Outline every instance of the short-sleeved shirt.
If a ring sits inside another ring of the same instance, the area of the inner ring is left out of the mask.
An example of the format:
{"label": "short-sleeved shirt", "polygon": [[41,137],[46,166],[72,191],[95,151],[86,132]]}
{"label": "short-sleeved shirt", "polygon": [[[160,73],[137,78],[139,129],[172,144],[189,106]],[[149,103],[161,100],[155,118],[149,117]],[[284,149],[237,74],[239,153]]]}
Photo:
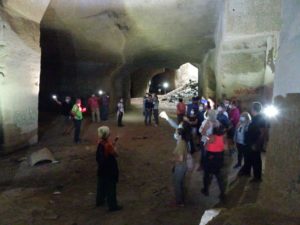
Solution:
{"label": "short-sleeved shirt", "polygon": [[186,106],[183,102],[179,102],[177,105],[177,115],[184,115],[186,111]]}
{"label": "short-sleeved shirt", "polygon": [[81,112],[81,107],[76,104],[75,104],[72,109],[72,112],[75,114],[74,119],[78,120],[82,120],[83,119],[82,110]]}

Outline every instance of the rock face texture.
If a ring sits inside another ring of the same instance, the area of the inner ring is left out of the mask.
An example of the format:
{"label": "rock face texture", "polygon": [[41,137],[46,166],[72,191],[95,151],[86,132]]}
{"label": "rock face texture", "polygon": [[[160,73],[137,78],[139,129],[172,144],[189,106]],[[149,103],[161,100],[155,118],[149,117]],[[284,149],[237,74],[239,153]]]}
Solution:
{"label": "rock face texture", "polygon": [[[36,136],[29,133],[37,128],[37,94],[40,86],[40,109],[47,108],[50,102],[49,96],[54,93],[60,96],[86,97],[100,89],[109,93],[113,103],[121,96],[129,102],[130,97],[141,95],[147,88],[149,80],[160,70],[174,71],[174,88],[188,80],[182,65],[189,62],[199,68],[199,90],[204,96],[213,98],[234,97],[249,101],[265,94],[266,98],[271,97],[274,75],[274,60],[277,56],[278,42],[278,32],[280,28],[280,0],[253,1],[241,0],[191,0],[185,1],[169,0],[165,1],[155,0],[116,0],[112,1],[80,0],[65,0],[31,1],[6,0],[1,2],[1,17],[4,25],[1,29],[1,41],[10,44],[2,44],[2,72],[1,95],[1,119],[6,122],[1,126],[1,143],[7,143],[12,137],[7,130],[14,130],[12,134],[28,134],[20,146],[25,144],[27,139],[31,143],[36,141]],[[18,99],[16,90],[22,85],[22,97]],[[11,114],[8,102],[17,106]],[[39,43],[40,30],[42,39]],[[41,58],[39,44],[42,49]]]}
{"label": "rock face texture", "polygon": [[203,89],[205,95],[220,98],[225,96],[229,98],[234,97],[242,100],[265,99],[261,98],[264,94],[269,101],[273,95],[269,94],[272,89],[274,74],[274,59],[276,58],[278,46],[278,32],[280,29],[280,18],[281,0],[268,0],[264,1],[256,0],[252,1],[242,0],[230,0],[224,2],[223,8],[216,34],[216,48],[214,52],[209,52],[203,63],[203,76],[205,80]]}
{"label": "rock face texture", "polygon": [[[165,1],[155,0],[129,0],[100,1],[90,0],[52,0],[42,20],[41,27],[42,63],[41,86],[41,96],[47,97],[53,91],[59,92],[63,95],[68,93],[74,96],[85,96],[100,88],[114,90],[111,94],[112,98],[120,96],[127,97],[131,86],[133,90],[133,97],[143,92],[149,80],[149,72],[162,68],[178,69],[182,64],[188,62],[200,64],[205,53],[210,49],[215,47],[214,36],[216,26],[219,19],[219,12],[222,6],[222,1],[216,0],[191,0],[185,1],[169,0]],[[134,78],[133,82],[143,80],[141,87],[125,84],[118,88],[114,85],[122,79],[126,84],[126,76]],[[56,91],[51,89],[47,82],[51,79],[55,85]],[[71,90],[67,87],[76,87]]]}
{"label": "rock face texture", "polygon": [[272,125],[270,143],[267,150],[266,173],[263,189],[261,193],[261,205],[268,208],[300,217],[299,206],[300,208],[300,156],[299,140],[300,128],[300,101],[299,72],[300,66],[297,62],[300,56],[300,2],[296,0],[282,1],[282,28],[280,36],[280,48],[278,58],[276,65],[276,73],[274,85],[274,91],[275,103],[280,110],[280,114],[277,120],[273,121]]}
{"label": "rock face texture", "polygon": [[8,0],[1,1],[0,16],[0,146],[1,152],[6,152],[37,142],[38,101],[40,70],[40,62],[41,58],[39,44],[39,37],[40,33],[39,26],[39,22],[47,7],[47,1],[43,1],[42,5],[40,1],[13,1]]}
{"label": "rock face texture", "polygon": [[[174,83],[174,87],[185,80],[185,69],[179,66],[187,62],[197,66],[201,93],[205,96],[219,99],[225,97],[236,97],[244,101],[256,99],[270,100],[273,92],[273,81],[275,76],[274,91],[275,101],[283,110],[279,120],[272,125],[271,136],[266,165],[266,173],[260,200],[261,206],[284,213],[299,216],[300,193],[299,169],[299,95],[290,95],[300,91],[299,79],[300,37],[300,4],[298,0],[224,0],[188,0],[184,1],[172,0],[42,0],[0,0],[0,153],[6,153],[36,142],[38,125],[38,97],[40,88],[41,107],[52,92],[77,97],[84,97],[101,89],[110,94],[113,101],[122,96],[127,100],[132,96],[141,95],[147,87],[149,80],[158,73],[168,74]],[[280,43],[279,32],[281,28]]]}

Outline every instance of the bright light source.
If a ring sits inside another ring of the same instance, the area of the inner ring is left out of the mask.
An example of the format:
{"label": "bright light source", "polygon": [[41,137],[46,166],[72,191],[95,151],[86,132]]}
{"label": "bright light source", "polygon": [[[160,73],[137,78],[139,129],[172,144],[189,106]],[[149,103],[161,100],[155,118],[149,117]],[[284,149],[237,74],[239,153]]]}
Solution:
{"label": "bright light source", "polygon": [[103,94],[103,91],[101,90],[100,89],[98,93],[100,94],[98,95],[101,95]]}
{"label": "bright light source", "polygon": [[52,95],[52,99],[56,100],[57,99],[57,95]]}
{"label": "bright light source", "polygon": [[166,112],[164,111],[163,111],[158,115],[162,118],[168,120],[169,117],[168,116]]}
{"label": "bright light source", "polygon": [[273,105],[268,105],[270,106],[265,107],[263,111],[263,112],[266,116],[271,118],[276,117],[279,113],[278,109]]}
{"label": "bright light source", "polygon": [[165,89],[169,87],[169,83],[168,82],[164,82],[163,85],[163,86]]}

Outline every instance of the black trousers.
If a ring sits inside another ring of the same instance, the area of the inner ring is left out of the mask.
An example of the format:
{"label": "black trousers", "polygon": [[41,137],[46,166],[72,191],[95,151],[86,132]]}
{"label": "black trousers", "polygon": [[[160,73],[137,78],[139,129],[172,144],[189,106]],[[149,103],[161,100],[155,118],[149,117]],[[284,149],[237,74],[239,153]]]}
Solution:
{"label": "black trousers", "polygon": [[178,114],[177,117],[177,121],[179,125],[183,120],[184,116],[184,114]]}
{"label": "black trousers", "polygon": [[237,159],[238,162],[237,163],[238,165],[242,165],[242,161],[244,157],[245,151],[246,146],[242,144],[237,143],[236,145],[237,147],[238,152]]}
{"label": "black trousers", "polygon": [[254,178],[259,179],[261,179],[262,173],[262,164],[261,155],[261,151],[251,151],[250,157],[251,167],[253,168],[253,172]]}
{"label": "black trousers", "polygon": [[225,193],[225,187],[222,174],[221,172],[221,168],[223,167],[224,158],[224,154],[223,152],[215,153],[209,152],[207,151],[205,156],[204,163],[204,172],[203,181],[205,193],[209,191],[209,187],[213,175],[216,177],[220,191],[221,195]]}
{"label": "black trousers", "polygon": [[118,115],[118,126],[123,126],[122,121],[123,116],[123,112],[119,112]]}
{"label": "black trousers", "polygon": [[117,206],[116,190],[116,186],[117,182],[115,180],[106,178],[99,176],[97,178],[97,187],[96,204],[97,206],[105,204],[106,200],[109,207],[109,209],[115,209]]}
{"label": "black trousers", "polygon": [[158,109],[154,109],[153,112],[154,120],[156,125],[160,124],[159,123],[159,113]]}
{"label": "black trousers", "polygon": [[76,143],[80,141],[80,137],[81,121],[83,120],[78,120],[74,119],[74,142],[76,142]]}
{"label": "black trousers", "polygon": [[261,152],[260,150],[254,151],[252,150],[250,146],[246,146],[245,148],[244,157],[244,165],[241,170],[240,173],[246,175],[251,175],[251,170],[253,167],[253,172],[254,178],[259,179],[261,179],[262,171],[262,167]]}

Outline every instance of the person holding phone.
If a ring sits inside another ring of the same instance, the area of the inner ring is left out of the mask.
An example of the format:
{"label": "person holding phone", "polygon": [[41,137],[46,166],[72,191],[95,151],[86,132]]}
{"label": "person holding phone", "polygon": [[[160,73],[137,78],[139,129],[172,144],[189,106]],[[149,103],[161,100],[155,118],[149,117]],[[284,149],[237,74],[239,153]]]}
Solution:
{"label": "person holding phone", "polygon": [[116,144],[118,140],[118,137],[115,138],[114,142],[111,142],[109,138],[110,136],[110,128],[106,126],[102,126],[98,128],[99,145],[98,145],[96,155],[96,160],[98,165],[97,186],[96,206],[103,206],[107,200],[109,211],[117,211],[122,209],[122,207],[118,205],[117,201],[116,192],[116,188],[119,176],[119,172],[117,159],[118,155],[116,151]]}
{"label": "person holding phone", "polygon": [[81,143],[80,142],[80,135],[81,125],[83,118],[83,112],[86,112],[86,108],[82,107],[81,99],[79,98],[77,98],[75,103],[71,111],[71,115],[73,116],[74,126],[74,142],[77,144]]}

